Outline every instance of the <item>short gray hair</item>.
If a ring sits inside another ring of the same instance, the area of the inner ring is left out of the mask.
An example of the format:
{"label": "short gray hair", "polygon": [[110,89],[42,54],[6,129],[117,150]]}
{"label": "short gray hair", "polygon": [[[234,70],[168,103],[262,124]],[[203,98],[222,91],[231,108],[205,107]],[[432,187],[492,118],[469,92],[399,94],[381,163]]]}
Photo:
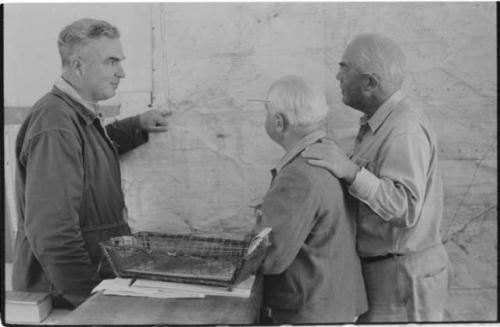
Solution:
{"label": "short gray hair", "polygon": [[272,84],[267,94],[267,99],[270,103],[269,109],[270,113],[281,113],[286,116],[290,124],[294,126],[307,127],[313,124],[318,123],[326,119],[329,111],[324,94],[307,82],[302,77],[296,76],[286,76],[281,78]]}
{"label": "short gray hair", "polygon": [[358,42],[362,44],[359,56],[358,68],[364,73],[374,73],[380,78],[383,85],[400,87],[403,82],[406,75],[406,59],[404,54],[400,47],[390,38],[378,34],[370,33],[357,35],[351,42],[351,44]]}
{"label": "short gray hair", "polygon": [[87,18],[78,20],[67,26],[60,32],[57,43],[63,66],[67,66],[69,64],[71,56],[74,54],[87,44],[91,39],[98,39],[104,36],[113,39],[119,38],[120,34],[117,28],[106,21]]}

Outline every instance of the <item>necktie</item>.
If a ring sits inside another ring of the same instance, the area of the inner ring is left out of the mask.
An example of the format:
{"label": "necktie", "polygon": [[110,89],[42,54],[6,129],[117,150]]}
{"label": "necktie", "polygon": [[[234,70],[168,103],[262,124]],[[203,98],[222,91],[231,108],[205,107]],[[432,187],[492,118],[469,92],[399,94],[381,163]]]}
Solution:
{"label": "necktie", "polygon": [[277,171],[274,167],[270,172],[272,177],[271,184],[272,182],[276,176],[277,175]]}
{"label": "necktie", "polygon": [[355,142],[353,153],[353,154],[358,153],[360,145],[362,141],[366,134],[370,131],[370,127],[368,123],[366,122],[365,122],[360,125],[360,128],[356,137]]}
{"label": "necktie", "polygon": [[361,124],[357,135],[356,138],[355,143],[357,144],[361,143],[365,135],[369,132],[370,128],[369,124],[368,123],[365,123]]}

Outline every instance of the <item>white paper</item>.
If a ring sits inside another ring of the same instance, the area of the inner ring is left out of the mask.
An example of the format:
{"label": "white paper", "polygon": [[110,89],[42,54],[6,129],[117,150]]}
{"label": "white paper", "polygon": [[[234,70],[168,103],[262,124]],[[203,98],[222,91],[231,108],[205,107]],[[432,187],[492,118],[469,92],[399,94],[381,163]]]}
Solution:
{"label": "white paper", "polygon": [[164,291],[168,293],[171,292],[178,292],[182,294],[199,294],[215,296],[227,296],[232,297],[249,298],[255,277],[256,276],[252,276],[241,283],[231,291],[224,287],[182,283],[169,282],[139,279],[134,282],[131,288],[138,289],[151,289]]}
{"label": "white paper", "polygon": [[130,296],[164,298],[202,298],[208,295],[215,296],[224,296],[244,298],[250,298],[251,290],[256,276],[252,276],[241,283],[231,291],[224,287],[193,284],[158,281],[142,279],[133,279],[119,278],[103,280],[100,284],[95,287],[92,293],[100,291],[107,295]]}
{"label": "white paper", "polygon": [[162,298],[203,298],[205,294],[192,292],[180,292],[173,290],[135,287],[131,286],[133,279],[116,278],[114,279],[110,279],[104,280],[98,285],[94,289],[92,293],[100,291],[107,295],[130,296]]}

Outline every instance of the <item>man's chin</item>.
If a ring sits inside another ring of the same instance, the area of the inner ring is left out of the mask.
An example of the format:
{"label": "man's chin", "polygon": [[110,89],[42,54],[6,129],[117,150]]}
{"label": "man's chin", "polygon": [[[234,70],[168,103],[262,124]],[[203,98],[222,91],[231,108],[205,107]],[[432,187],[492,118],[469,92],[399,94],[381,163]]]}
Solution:
{"label": "man's chin", "polygon": [[115,96],[117,92],[115,90],[111,90],[113,91],[110,91],[103,95],[103,99],[102,97],[101,101],[107,100]]}
{"label": "man's chin", "polygon": [[345,105],[349,105],[350,101],[349,100],[345,95],[346,94],[342,94],[342,101]]}

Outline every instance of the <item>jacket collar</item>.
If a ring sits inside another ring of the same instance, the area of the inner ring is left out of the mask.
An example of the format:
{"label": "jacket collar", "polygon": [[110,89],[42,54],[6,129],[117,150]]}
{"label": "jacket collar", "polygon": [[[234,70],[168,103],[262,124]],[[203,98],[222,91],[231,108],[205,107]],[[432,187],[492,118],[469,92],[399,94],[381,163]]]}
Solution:
{"label": "jacket collar", "polygon": [[290,149],[282,158],[277,165],[273,170],[277,173],[282,169],[289,163],[298,155],[308,146],[318,141],[326,136],[326,132],[323,130],[316,130],[303,138]]}
{"label": "jacket collar", "polygon": [[93,112],[98,113],[99,106],[97,102],[91,102],[83,99],[76,89],[67,81],[62,77],[60,77],[55,83],[54,85],[62,91],[81,104],[88,109]]}
{"label": "jacket collar", "polygon": [[371,117],[364,115],[360,118],[360,124],[362,125],[368,123],[372,132],[375,132],[383,123],[392,112],[395,108],[398,103],[403,100],[406,96],[402,90],[398,90],[389,97],[376,111]]}
{"label": "jacket collar", "polygon": [[70,95],[63,91],[64,90],[59,89],[57,84],[55,84],[52,89],[51,93],[57,96],[66,102],[85,122],[88,125],[92,124],[98,118],[97,114],[82,103],[74,98]]}

